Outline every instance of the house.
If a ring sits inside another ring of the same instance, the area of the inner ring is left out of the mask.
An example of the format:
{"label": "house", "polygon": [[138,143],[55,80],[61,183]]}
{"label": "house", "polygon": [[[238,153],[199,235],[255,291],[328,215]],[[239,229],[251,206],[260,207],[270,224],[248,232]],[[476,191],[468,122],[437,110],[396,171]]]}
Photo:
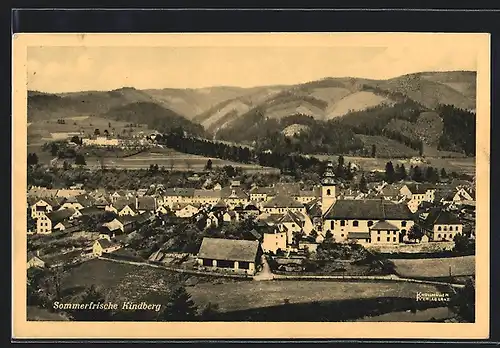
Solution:
{"label": "house", "polygon": [[54,227],[53,225],[53,230],[54,232],[59,231],[64,231],[67,233],[72,233],[81,231],[81,227],[79,223],[75,223],[75,221],[73,220],[67,220],[57,223]]}
{"label": "house", "polygon": [[117,234],[124,233],[124,226],[122,222],[115,218],[111,221],[102,224],[100,230],[101,233],[104,234],[111,236],[115,236]]}
{"label": "house", "polygon": [[33,198],[27,200],[31,205],[31,218],[35,219],[39,218],[42,214],[51,212],[60,208],[62,200],[61,198],[48,197],[48,198],[39,199]]}
{"label": "house", "polygon": [[463,234],[463,224],[457,216],[451,212],[440,208],[432,208],[424,220],[420,224],[425,231],[430,241],[453,241],[456,234]]}
{"label": "house", "polygon": [[290,196],[286,196],[281,193],[273,198],[269,201],[263,204],[263,208],[264,212],[272,214],[283,214],[289,211],[307,213],[304,205],[296,200]]}
{"label": "house", "polygon": [[144,196],[136,198],[136,211],[140,214],[141,214],[145,212],[155,212],[157,207],[156,206],[156,200],[154,197],[148,196]]}
{"label": "house", "polygon": [[185,218],[189,218],[195,215],[199,210],[199,206],[200,205],[192,203],[194,204],[179,204],[173,207],[174,214],[178,217]]}
{"label": "house", "polygon": [[[368,243],[393,243],[393,237],[396,236],[396,242],[399,242],[399,236],[405,234],[414,223],[412,214],[406,205],[393,203],[386,200],[377,199],[371,200],[367,199],[365,200],[337,200],[326,213],[323,218],[323,232],[330,231],[337,242],[352,240],[357,241],[361,240]],[[391,239],[387,241],[387,237],[384,233],[385,239],[382,236],[382,231],[392,228],[385,223],[388,223],[396,227],[396,233],[391,231]],[[375,230],[372,229],[380,222],[382,223],[375,228],[385,228],[387,229]],[[373,235],[372,231],[375,231],[375,239],[371,239]],[[381,231],[380,235],[377,231]],[[379,234],[381,238],[378,240]]]}
{"label": "house", "polygon": [[221,223],[222,221],[222,217],[220,212],[209,212],[206,218],[206,223],[205,228],[214,228],[218,227]]}
{"label": "house", "polygon": [[297,194],[294,198],[298,201],[303,204],[306,204],[311,202],[319,198],[320,194],[320,190],[316,188],[312,190],[300,190],[298,196]]}
{"label": "house", "polygon": [[137,215],[136,206],[136,199],[134,198],[130,198],[123,197],[121,198],[116,199],[116,200],[112,205],[112,209],[109,210],[113,211],[120,216],[124,216],[126,215],[133,216]]}
{"label": "house", "polygon": [[93,207],[88,207],[78,210],[78,217],[82,217],[86,218],[91,217],[97,217],[101,216],[106,213],[106,211],[102,209],[97,208],[99,207],[91,206]]}
{"label": "house", "polygon": [[257,203],[269,201],[268,200],[275,196],[275,192],[274,188],[270,187],[254,187],[250,190],[249,195],[249,199],[252,201]]}
{"label": "house", "polygon": [[421,203],[425,201],[428,202],[434,202],[435,198],[436,189],[430,185],[424,184],[408,184],[403,186],[400,190],[400,194],[404,196],[409,199],[408,203],[408,207],[412,213],[416,212]]}
{"label": "house", "polygon": [[199,266],[206,268],[215,270],[217,269],[252,275],[255,274],[258,263],[259,264],[262,251],[259,241],[239,240],[234,240],[215,238],[210,238],[204,237],[197,257]]}
{"label": "house", "polygon": [[271,252],[275,254],[279,251],[277,250],[286,251],[287,249],[287,233],[285,230],[281,230],[275,227],[271,227],[263,230],[263,235],[262,248],[264,252]]}
{"label": "house", "polygon": [[251,202],[246,205],[242,207],[241,211],[240,211],[242,215],[243,215],[246,217],[255,217],[259,215],[260,213],[260,211],[256,203],[252,202]]}
{"label": "house", "polygon": [[100,197],[95,198],[94,206],[100,209],[108,210],[106,208],[112,207],[111,206],[111,202],[103,196],[98,196]]}
{"label": "house", "polygon": [[69,188],[71,189],[59,189],[57,192],[56,197],[66,198],[78,196],[84,194],[85,194],[85,190],[81,189],[73,189]]}
{"label": "house", "polygon": [[53,229],[57,224],[66,220],[71,220],[76,212],[76,210],[70,208],[68,209],[59,210],[44,214],[40,216],[37,220],[37,234],[49,234],[53,232]]}
{"label": "house", "polygon": [[213,190],[221,190],[222,188],[222,186],[218,183],[216,183],[213,188]]}
{"label": "house", "polygon": [[103,239],[96,240],[93,245],[92,250],[94,256],[102,256],[103,253],[110,253],[114,251],[119,249],[121,246],[120,244],[111,242],[111,240],[106,238],[101,238]]}
{"label": "house", "polygon": [[221,197],[222,199],[228,206],[233,207],[239,205],[244,205],[248,203],[249,201],[249,196],[239,187],[230,187],[228,188],[223,188],[221,191]]}
{"label": "house", "polygon": [[233,210],[229,211],[228,211],[223,214],[223,221],[226,222],[234,222],[239,221],[239,216],[237,212]]}
{"label": "house", "polygon": [[186,204],[187,203],[191,203],[193,199],[195,190],[191,188],[170,188],[165,190],[165,194],[163,198],[163,203],[171,208],[174,203]]}
{"label": "house", "polygon": [[220,199],[221,197],[221,190],[201,190],[195,189],[194,192],[192,200],[193,203],[206,204],[213,205],[217,203]]}
{"label": "house", "polygon": [[170,210],[169,208],[163,205],[159,206],[158,206],[155,212],[158,215],[164,215],[171,211]]}
{"label": "house", "polygon": [[232,188],[236,187],[240,187],[241,185],[240,181],[238,180],[232,180],[230,183],[230,187]]}
{"label": "house", "polygon": [[381,220],[376,223],[370,228],[369,238],[364,240],[362,242],[377,244],[381,243],[388,244],[400,244],[400,236],[399,232],[400,228],[389,222],[384,220]]}
{"label": "house", "polygon": [[34,268],[45,268],[46,264],[44,260],[40,257],[40,254],[38,250],[37,251],[36,253],[28,253],[27,269]]}

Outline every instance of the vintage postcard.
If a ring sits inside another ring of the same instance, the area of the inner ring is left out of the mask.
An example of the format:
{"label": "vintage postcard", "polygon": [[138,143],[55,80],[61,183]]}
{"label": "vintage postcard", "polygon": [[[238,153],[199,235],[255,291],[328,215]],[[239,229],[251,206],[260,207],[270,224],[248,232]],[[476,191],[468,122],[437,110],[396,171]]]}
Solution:
{"label": "vintage postcard", "polygon": [[13,338],[151,338],[178,339],[271,338],[362,339],[366,338],[477,339],[489,337],[489,244],[490,34],[387,33],[81,34],[21,34],[13,36]]}

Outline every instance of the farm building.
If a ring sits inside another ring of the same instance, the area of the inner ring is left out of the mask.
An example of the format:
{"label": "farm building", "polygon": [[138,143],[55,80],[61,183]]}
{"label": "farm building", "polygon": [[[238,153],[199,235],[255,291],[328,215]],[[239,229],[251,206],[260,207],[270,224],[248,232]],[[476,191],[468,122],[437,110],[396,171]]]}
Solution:
{"label": "farm building", "polygon": [[455,236],[462,233],[463,228],[463,224],[457,216],[450,212],[439,208],[433,208],[426,217],[421,224],[422,228],[426,231],[426,235],[428,236],[431,241],[453,241]]}
{"label": "farm building", "polygon": [[121,247],[119,244],[111,242],[110,239],[104,238],[103,238],[96,241],[95,242],[92,249],[93,251],[93,255],[97,256],[101,256],[104,253],[110,253],[114,251],[119,249]]}
{"label": "farm building", "polygon": [[198,265],[212,269],[219,269],[248,274],[254,274],[262,253],[259,241],[238,240],[234,240],[215,238],[208,238],[204,237],[198,255]]}

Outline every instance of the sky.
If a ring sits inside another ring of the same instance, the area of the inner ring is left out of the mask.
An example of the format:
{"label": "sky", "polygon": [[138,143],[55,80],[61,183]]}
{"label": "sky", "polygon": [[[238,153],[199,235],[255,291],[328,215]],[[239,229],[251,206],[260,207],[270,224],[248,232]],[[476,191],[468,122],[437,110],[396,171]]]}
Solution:
{"label": "sky", "polygon": [[53,93],[95,90],[109,90],[124,87],[134,87],[138,89],[159,88],[196,88],[216,86],[229,86],[250,87],[254,86],[301,83],[329,77],[358,77],[385,79],[409,73],[426,71],[476,70],[477,51],[452,41],[416,45],[392,40],[390,44],[370,46],[279,46],[279,40],[276,46],[219,46],[149,46],[138,47],[128,46],[30,46],[27,53],[28,89]]}

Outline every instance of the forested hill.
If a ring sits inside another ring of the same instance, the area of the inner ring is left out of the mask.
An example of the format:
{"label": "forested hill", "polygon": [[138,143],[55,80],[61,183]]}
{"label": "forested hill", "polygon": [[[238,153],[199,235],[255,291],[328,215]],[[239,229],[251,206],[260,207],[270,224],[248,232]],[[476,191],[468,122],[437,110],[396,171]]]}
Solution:
{"label": "forested hill", "polygon": [[179,115],[173,111],[165,108],[155,103],[147,102],[137,102],[118,107],[113,108],[101,115],[106,118],[126,122],[147,124],[150,129],[156,130],[162,133],[167,133],[175,129],[181,128],[186,132],[192,135],[201,136],[206,136],[205,132],[202,126],[194,123]]}

